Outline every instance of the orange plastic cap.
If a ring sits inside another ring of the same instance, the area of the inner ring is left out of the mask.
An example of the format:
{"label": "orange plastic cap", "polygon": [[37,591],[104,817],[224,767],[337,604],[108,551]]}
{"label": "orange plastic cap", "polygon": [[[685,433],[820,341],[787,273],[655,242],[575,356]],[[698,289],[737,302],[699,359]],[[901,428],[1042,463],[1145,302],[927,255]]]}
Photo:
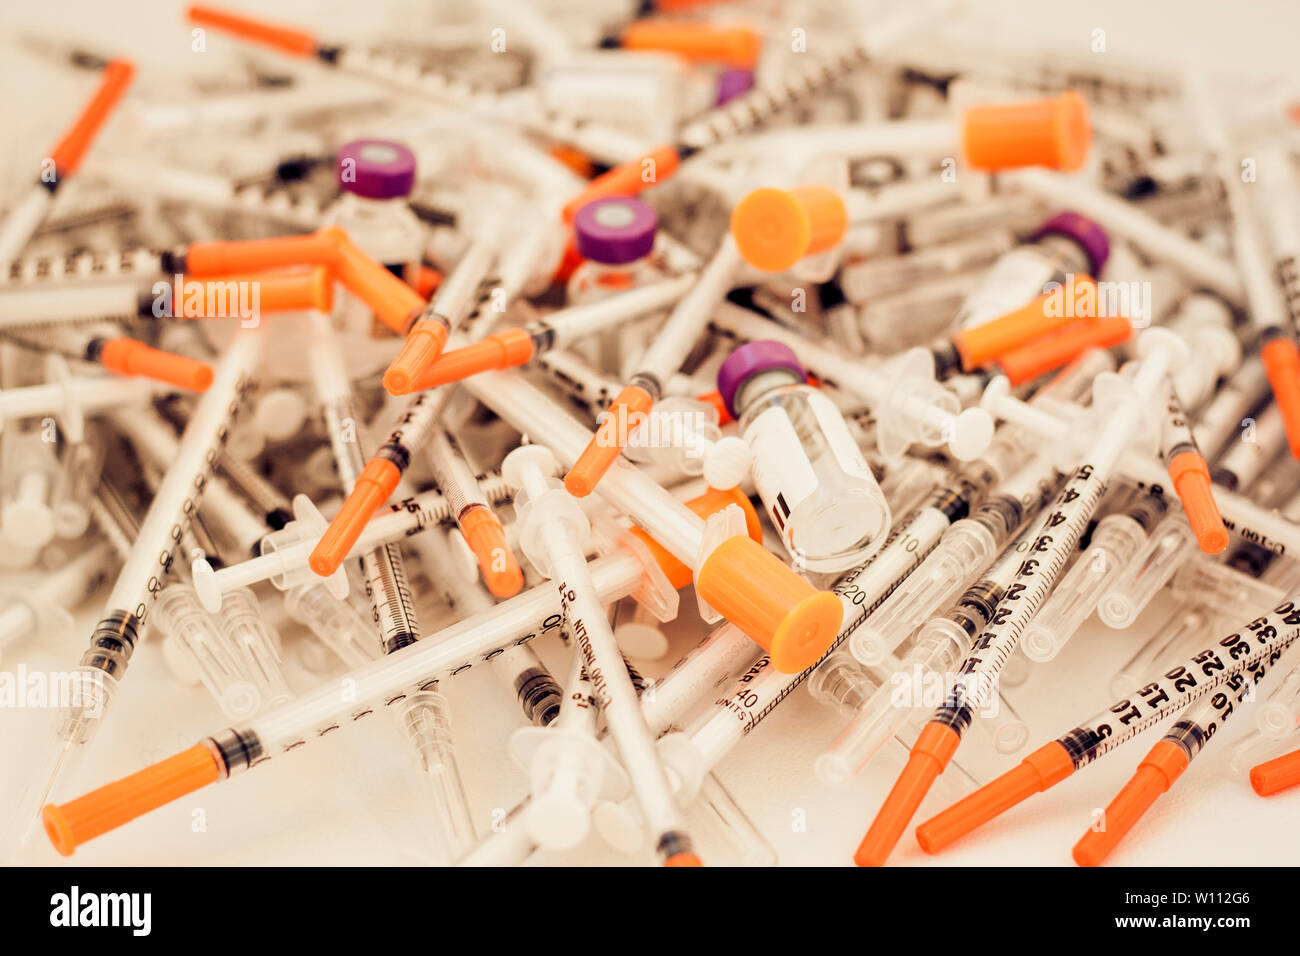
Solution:
{"label": "orange plastic cap", "polygon": [[664,181],[674,175],[680,164],[680,156],[676,148],[670,145],[657,147],[637,158],[613,168],[589,182],[580,193],[566,204],[563,210],[564,222],[572,224],[578,210],[589,203],[599,199],[616,196],[636,196],[646,189]]}
{"label": "orange plastic cap", "polygon": [[413,318],[423,312],[427,303],[416,290],[356,247],[341,229],[331,227],[321,231],[335,236],[337,254],[334,265],[336,276],[352,294],[365,303],[385,326],[399,334],[405,334],[411,326]]}
{"label": "orange plastic cap", "polygon": [[213,370],[208,363],[187,357],[159,350],[133,339],[120,337],[107,340],[103,345],[99,357],[100,364],[113,373],[124,376],[142,376],[189,391],[200,392],[206,391],[213,381]]}
{"label": "orange plastic cap", "polygon": [[[981,367],[1022,346],[1066,328],[1080,319],[1093,318],[1088,315],[1078,315],[1071,304],[1059,292],[1044,294],[1018,309],[981,324],[954,332],[952,339],[962,359],[963,370],[969,371]],[[1076,291],[1081,285],[1096,285],[1090,276],[1075,274],[1074,279]],[[1094,294],[1090,301],[1097,301]]]}
{"label": "orange plastic cap", "polygon": [[1073,849],[1073,857],[1078,866],[1099,866],[1104,860],[1154,803],[1173,783],[1189,765],[1189,759],[1185,751],[1174,742],[1162,740],[1158,742],[1139,766],[1131,779],[1106,808],[1098,829],[1091,830],[1078,841]]}
{"label": "orange plastic cap", "polygon": [[1023,762],[919,826],[916,831],[917,842],[927,853],[935,853],[1031,796],[1049,788],[1073,773],[1074,767],[1067,750],[1053,740],[1029,755]]}
{"label": "orange plastic cap", "polygon": [[[762,524],[749,498],[737,488],[725,490],[709,488],[704,494],[686,502],[686,506],[700,517],[705,519],[728,506],[734,504],[740,507],[745,516],[747,533],[754,541],[762,543]],[[693,570],[656,541],[644,529],[633,527],[630,532],[642,541],[673,587],[679,590],[689,584],[693,578]]]}
{"label": "orange plastic cap", "polygon": [[477,560],[484,580],[490,592],[498,598],[508,598],[518,593],[524,582],[524,577],[517,560],[507,544],[504,530],[499,519],[491,510],[484,506],[471,509],[461,516],[458,523],[467,543]]}
{"label": "orange plastic cap", "polygon": [[385,504],[401,480],[401,472],[394,463],[386,459],[376,458],[368,462],[351,491],[310,555],[309,564],[313,572],[322,577],[327,577],[338,570],[376,510]]}
{"label": "orange plastic cap", "polygon": [[963,123],[963,143],[967,161],[973,168],[990,171],[1027,166],[1043,166],[1064,171],[1077,171],[1087,158],[1092,132],[1086,102],[1076,91],[1067,91],[1055,97],[1016,103],[980,105],[967,110]]}
{"label": "orange plastic cap", "polygon": [[46,805],[42,811],[44,829],[55,849],[64,856],[70,856],[77,846],[168,803],[218,780],[222,771],[217,760],[207,746],[200,744],[135,773],[62,805]]}
{"label": "orange plastic cap", "polygon": [[1252,787],[1259,796],[1267,796],[1300,785],[1300,749],[1255,766],[1250,773],[1250,781]]}
{"label": "orange plastic cap", "polygon": [[1274,338],[1262,346],[1260,356],[1278,409],[1282,417],[1289,447],[1293,456],[1300,459],[1300,354],[1295,343],[1286,338]]}
{"label": "orange plastic cap", "polygon": [[441,355],[449,336],[448,326],[437,319],[419,318],[407,334],[400,350],[383,376],[383,386],[391,395],[405,395],[415,391],[421,378],[427,375]]}
{"label": "orange plastic cap", "polygon": [[649,50],[676,54],[693,63],[716,63],[740,69],[751,69],[757,61],[761,47],[761,37],[752,28],[737,26],[721,26],[699,21],[670,21],[650,19],[632,22],[623,31],[619,40],[623,48],[631,50]]}
{"label": "orange plastic cap", "polygon": [[678,853],[668,858],[663,865],[666,867],[702,867],[702,863],[697,855],[693,853]]}
{"label": "orange plastic cap", "polygon": [[1229,542],[1228,532],[1213,496],[1211,478],[1207,463],[1199,453],[1194,451],[1185,451],[1175,456],[1168,469],[1171,480],[1202,551],[1207,554],[1219,554],[1226,548]]}
{"label": "orange plastic cap", "polygon": [[189,245],[185,253],[185,269],[191,277],[219,276],[243,272],[258,272],[291,266],[310,265],[333,265],[337,258],[341,231],[322,230],[315,233],[266,239],[200,242]]}
{"label": "orange plastic cap", "polygon": [[749,536],[738,535],[725,540],[709,555],[699,570],[695,584],[700,597],[767,651],[774,667],[784,673],[797,673],[817,663],[835,640],[844,612],[838,597],[829,591],[819,591]]}
{"label": "orange plastic cap", "polygon": [[512,328],[489,336],[475,343],[443,353],[431,367],[425,371],[415,383],[412,391],[420,391],[463,380],[481,372],[521,366],[531,360],[535,352],[535,345],[531,335],[523,328]]}
{"label": "orange plastic cap", "polygon": [[225,32],[244,40],[270,47],[291,55],[311,56],[317,51],[317,44],[313,35],[308,32],[259,20],[211,7],[196,5],[189,7],[188,16],[190,22]]}
{"label": "orange plastic cap", "polygon": [[114,60],[105,67],[99,86],[73,125],[64,135],[50,153],[56,178],[71,176],[79,166],[84,156],[100,130],[133,81],[137,69],[132,63],[124,60]]}
{"label": "orange plastic cap", "polygon": [[730,221],[730,230],[744,259],[752,266],[766,272],[783,272],[805,256],[818,254],[837,245],[847,229],[848,215],[843,200],[835,190],[826,186],[805,186],[790,190],[762,188],[750,193],[735,206]]}
{"label": "orange plastic cap", "polygon": [[441,284],[443,277],[443,273],[424,265],[420,265],[417,272],[414,287],[418,294],[426,301],[431,298]]}
{"label": "orange plastic cap", "polygon": [[926,722],[910,752],[908,761],[881,807],[854,855],[854,862],[861,867],[883,866],[936,779],[944,770],[960,742],[958,734],[946,724]]}
{"label": "orange plastic cap", "polygon": [[627,386],[620,392],[605,413],[593,437],[565,476],[565,488],[576,497],[584,497],[590,494],[621,453],[629,438],[652,408],[654,399],[644,390],[635,386]]}
{"label": "orange plastic cap", "polygon": [[996,361],[1012,385],[1019,385],[1067,365],[1079,356],[1093,348],[1107,349],[1129,340],[1132,336],[1133,330],[1131,322],[1123,316],[1112,316],[1104,318],[1079,320],[1059,331],[1002,354]]}

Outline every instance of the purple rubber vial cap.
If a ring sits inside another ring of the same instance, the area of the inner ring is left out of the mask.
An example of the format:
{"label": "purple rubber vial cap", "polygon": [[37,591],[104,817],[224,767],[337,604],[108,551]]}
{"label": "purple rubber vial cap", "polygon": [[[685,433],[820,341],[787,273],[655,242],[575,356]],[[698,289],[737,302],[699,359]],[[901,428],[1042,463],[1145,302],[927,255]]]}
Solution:
{"label": "purple rubber vial cap", "polygon": [[1090,275],[1094,278],[1099,278],[1109,255],[1109,241],[1105,230],[1095,222],[1077,213],[1067,211],[1057,214],[1045,222],[1033,236],[1035,240],[1049,234],[1063,236],[1075,242],[1082,248],[1090,263]]}
{"label": "purple rubber vial cap", "polygon": [[589,260],[612,265],[629,263],[648,255],[653,249],[657,225],[657,215],[652,207],[637,199],[628,197],[608,197],[591,202],[580,208],[574,219],[575,245],[579,254]]}
{"label": "purple rubber vial cap", "polygon": [[770,340],[758,340],[746,344],[734,350],[720,366],[717,379],[719,394],[731,415],[737,419],[740,414],[734,405],[735,397],[745,383],[755,375],[772,370],[784,368],[794,372],[801,380],[807,377],[806,371],[794,353],[785,344]]}
{"label": "purple rubber vial cap", "polygon": [[718,75],[715,99],[715,106],[721,106],[752,90],[754,86],[754,77],[752,71],[741,69],[727,69]]}
{"label": "purple rubber vial cap", "polygon": [[414,188],[416,176],[416,162],[414,154],[407,147],[392,141],[369,139],[354,141],[343,145],[338,152],[336,168],[340,188],[368,199],[390,199],[408,196]]}

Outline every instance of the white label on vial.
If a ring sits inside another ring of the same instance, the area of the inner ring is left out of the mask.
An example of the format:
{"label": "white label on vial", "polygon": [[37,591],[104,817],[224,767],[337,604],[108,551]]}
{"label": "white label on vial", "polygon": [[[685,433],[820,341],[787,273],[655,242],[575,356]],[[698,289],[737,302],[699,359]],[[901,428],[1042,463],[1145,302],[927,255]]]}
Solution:
{"label": "white label on vial", "polygon": [[874,481],[874,476],[852,436],[841,414],[833,402],[822,393],[813,391],[807,395],[808,404],[817,421],[830,448],[842,471],[851,476]]}
{"label": "white label on vial", "polygon": [[784,409],[773,405],[756,417],[745,431],[745,438],[753,451],[754,463],[753,474],[756,487],[776,527],[786,542],[792,541],[788,522],[789,516],[801,502],[817,490],[818,480],[796,432]]}
{"label": "white label on vial", "polygon": [[1045,286],[1056,276],[1057,270],[1053,263],[1032,249],[1022,248],[1012,251],[1001,257],[977,288],[966,299],[959,313],[958,320],[960,327],[967,328],[990,321],[1024,306],[1046,291]]}

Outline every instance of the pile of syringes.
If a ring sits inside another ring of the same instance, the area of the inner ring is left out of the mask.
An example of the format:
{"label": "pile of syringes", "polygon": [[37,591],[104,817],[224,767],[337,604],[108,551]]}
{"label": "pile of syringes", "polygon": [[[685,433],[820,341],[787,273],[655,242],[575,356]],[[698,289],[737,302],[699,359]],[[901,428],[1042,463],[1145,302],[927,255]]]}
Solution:
{"label": "pile of syringes", "polygon": [[[1221,820],[1215,799],[1245,800],[1279,832],[1300,801],[1300,597],[1300,90],[1196,69],[1163,72],[1113,59],[998,53],[934,39],[962,10],[956,2],[449,2],[372,18],[370,31],[272,19],[258,4],[182,9],[175,32],[194,52],[191,74],[34,34],[7,40],[85,94],[83,105],[46,98],[56,144],[12,143],[26,174],[0,196],[0,724],[4,858],[47,863],[86,844],[91,862],[251,862],[272,834],[311,855],[378,813],[408,855],[450,865],[631,861],[669,866],[920,862],[958,842],[962,861],[1013,862],[1021,827],[1068,819],[1078,865],[1140,860],[1152,831]],[[1115,784],[1070,790],[1031,820],[1017,805],[1157,726]],[[798,836],[834,817],[860,844],[802,851]],[[1208,744],[1199,799],[1158,802]],[[267,762],[263,784],[225,782]],[[1257,862],[1295,856],[1283,836]],[[738,760],[761,769],[737,786]],[[384,798],[415,795],[400,815]]]}

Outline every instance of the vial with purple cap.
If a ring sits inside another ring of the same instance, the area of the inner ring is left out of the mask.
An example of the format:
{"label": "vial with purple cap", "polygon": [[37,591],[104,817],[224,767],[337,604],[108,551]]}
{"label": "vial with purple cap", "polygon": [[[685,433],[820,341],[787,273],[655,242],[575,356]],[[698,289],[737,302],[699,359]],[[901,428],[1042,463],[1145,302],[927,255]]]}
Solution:
{"label": "vial with purple cap", "polygon": [[575,248],[585,261],[574,272],[567,286],[568,301],[574,305],[592,302],[644,285],[668,275],[653,256],[658,221],[656,211],[646,203],[632,197],[610,197],[591,202],[579,209],[574,220]]}
{"label": "vial with purple cap", "polygon": [[1018,309],[1055,288],[1066,286],[1073,275],[1080,274],[1099,279],[1109,255],[1110,246],[1106,232],[1095,222],[1074,212],[1062,212],[1047,220],[1029,239],[999,257],[978,285],[964,300],[953,328],[968,328],[985,323]]}
{"label": "vial with purple cap", "polygon": [[[415,155],[405,145],[385,140],[367,139],[350,142],[342,146],[337,155],[336,172],[342,195],[325,213],[325,223],[341,226],[360,250],[409,283],[414,284],[422,258],[425,236],[424,227],[409,207],[408,200],[417,180]],[[370,309],[344,293],[338,312],[344,331],[369,334],[371,323]]]}
{"label": "vial with purple cap", "polygon": [[753,452],[753,479],[768,515],[798,569],[826,574],[859,566],[884,544],[892,521],[887,501],[834,402],[806,382],[806,372],[793,352],[779,341],[759,340],[739,347],[724,362],[718,372],[718,390],[729,411],[737,418],[744,438]]}

